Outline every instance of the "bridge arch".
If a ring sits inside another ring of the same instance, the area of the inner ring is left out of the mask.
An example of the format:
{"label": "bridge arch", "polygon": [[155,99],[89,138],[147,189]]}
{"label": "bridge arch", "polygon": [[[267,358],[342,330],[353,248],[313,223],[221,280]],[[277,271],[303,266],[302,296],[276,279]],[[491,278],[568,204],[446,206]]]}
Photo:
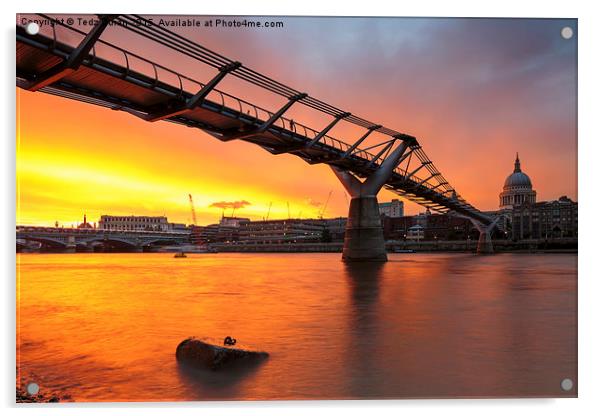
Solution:
{"label": "bridge arch", "polygon": [[113,236],[107,238],[103,237],[99,237],[91,238],[83,240],[78,240],[76,244],[92,244],[97,242],[100,243],[106,243],[115,246],[127,248],[137,248],[141,245],[138,242],[123,238]]}
{"label": "bridge arch", "polygon": [[170,245],[177,244],[181,241],[175,241],[174,239],[164,238],[154,238],[156,239],[144,240],[141,244],[145,246],[153,245],[159,243],[165,244],[166,245]]}
{"label": "bridge arch", "polygon": [[39,242],[44,246],[57,249],[63,249],[67,247],[67,242],[62,240],[48,237],[35,237],[27,236],[25,237],[19,237],[20,240],[29,241]]}

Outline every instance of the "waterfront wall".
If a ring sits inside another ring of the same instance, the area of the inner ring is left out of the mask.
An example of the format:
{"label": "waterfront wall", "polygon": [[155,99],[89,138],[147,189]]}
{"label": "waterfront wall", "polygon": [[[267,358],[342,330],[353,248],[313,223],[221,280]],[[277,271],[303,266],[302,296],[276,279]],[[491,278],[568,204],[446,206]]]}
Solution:
{"label": "waterfront wall", "polygon": [[[342,252],[343,242],[333,243],[308,243],[286,244],[215,244],[211,245],[219,252]],[[506,240],[493,240],[494,251],[499,252],[524,251],[552,251],[556,250],[577,251],[577,238],[558,238],[556,239],[537,239],[516,241]],[[386,241],[386,247],[388,251],[393,252],[397,250],[409,250],[429,252],[439,251],[464,252],[476,252],[478,241],[474,240],[460,240],[448,241],[444,240],[430,241],[409,241]]]}
{"label": "waterfront wall", "polygon": [[[249,244],[215,243],[209,245],[210,249],[219,252],[337,252],[343,252],[343,242],[334,242],[330,243],[258,244]],[[578,245],[577,238],[558,238],[554,239],[536,239],[516,241],[506,240],[493,240],[494,252],[509,252],[520,251],[525,252],[548,251],[567,251],[576,252]],[[476,252],[478,241],[468,240],[404,241],[386,241],[386,248],[388,252],[394,252],[400,250],[413,250],[417,252]],[[40,248],[31,248],[17,245],[17,252],[39,252]],[[121,250],[114,248],[112,252],[133,252],[131,248],[122,246]],[[57,248],[51,252],[76,252],[63,248]],[[182,251],[188,250],[183,245]],[[158,251],[156,249],[143,251]]]}

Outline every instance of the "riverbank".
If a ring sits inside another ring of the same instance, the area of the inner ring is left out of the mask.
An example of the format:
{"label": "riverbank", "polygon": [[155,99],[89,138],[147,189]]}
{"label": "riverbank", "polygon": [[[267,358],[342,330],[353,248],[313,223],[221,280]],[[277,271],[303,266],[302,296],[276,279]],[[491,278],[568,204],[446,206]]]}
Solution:
{"label": "riverbank", "polygon": [[67,401],[60,396],[53,394],[44,394],[40,393],[33,395],[28,394],[26,390],[22,388],[16,387],[16,403],[57,403],[63,401]]}
{"label": "riverbank", "polygon": [[[268,244],[234,242],[230,243],[210,243],[207,252],[248,253],[339,253],[343,251],[343,242],[319,243],[292,243]],[[493,240],[494,252],[539,253],[576,253],[578,249],[578,238],[557,238],[555,239],[537,239],[516,241],[508,240]],[[476,252],[478,242],[473,239],[470,240],[398,241],[386,241],[387,252],[411,251],[418,252],[454,252],[465,253]],[[202,254],[203,252],[189,250],[185,248],[172,250],[175,252],[196,253]],[[21,253],[39,253],[39,251],[28,251],[22,250]],[[56,253],[62,253],[62,251],[49,251]],[[154,250],[147,253],[158,252]],[[113,251],[116,253],[121,251]]]}
{"label": "riverbank", "polygon": [[[230,243],[215,243],[210,246],[219,252],[242,252],[259,253],[263,252],[284,253],[296,252],[301,253],[323,253],[342,252],[344,242],[334,242],[332,243],[306,243],[284,244],[252,244]],[[494,252],[554,253],[576,253],[578,246],[577,238],[554,239],[542,240],[537,239],[516,241],[508,240],[493,240]],[[476,252],[478,242],[474,240],[450,240],[416,241],[405,240],[407,241],[387,241],[386,246],[388,252],[406,251],[423,252]]]}
{"label": "riverbank", "polygon": [[53,403],[73,401],[70,395],[57,393],[41,386],[38,386],[38,391],[34,394],[30,394],[27,390],[27,385],[39,378],[30,373],[26,378],[21,377],[17,368],[16,387],[16,395],[15,397],[16,403]]}

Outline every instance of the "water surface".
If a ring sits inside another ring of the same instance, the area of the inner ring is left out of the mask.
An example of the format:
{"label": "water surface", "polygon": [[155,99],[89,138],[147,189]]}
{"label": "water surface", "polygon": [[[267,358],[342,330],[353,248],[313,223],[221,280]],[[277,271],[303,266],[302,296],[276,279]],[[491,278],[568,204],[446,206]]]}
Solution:
{"label": "water surface", "polygon": [[[531,396],[576,396],[576,389],[563,393],[559,383],[566,377],[576,380],[576,284],[577,256],[569,254],[502,254],[482,257],[469,254],[392,254],[387,264],[344,265],[337,253],[301,254],[193,254],[183,259],[174,259],[172,254],[90,254],[18,254],[17,360],[20,371],[47,390],[69,394],[76,401],[157,401],[233,399],[297,399]],[[258,367],[222,373],[192,371],[177,364],[174,353],[178,343],[190,335],[217,341],[230,334],[244,344],[270,353],[270,358]]]}

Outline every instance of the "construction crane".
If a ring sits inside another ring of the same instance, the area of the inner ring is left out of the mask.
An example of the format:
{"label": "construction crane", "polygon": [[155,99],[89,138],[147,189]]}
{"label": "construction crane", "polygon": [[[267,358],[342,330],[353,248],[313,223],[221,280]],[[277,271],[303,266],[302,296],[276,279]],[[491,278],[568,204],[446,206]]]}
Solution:
{"label": "construction crane", "polygon": [[194,207],[193,198],[191,194],[189,194],[189,200],[191,211],[193,223],[195,226],[197,225],[197,221],[195,209]]}
{"label": "construction crane", "polygon": [[327,199],[319,213],[319,219],[323,219],[325,212],[333,191],[331,190],[328,195]]}
{"label": "construction crane", "polygon": [[269,216],[271,211],[272,203],[271,201],[270,201],[268,209],[267,214],[264,220],[265,221],[269,220]]}
{"label": "construction crane", "polygon": [[202,242],[200,231],[200,227],[198,227],[196,214],[193,201],[193,198],[191,194],[189,194],[189,200],[191,212],[192,217],[193,225],[191,233],[190,240],[193,245],[199,245],[199,246],[203,245],[203,240]]}

